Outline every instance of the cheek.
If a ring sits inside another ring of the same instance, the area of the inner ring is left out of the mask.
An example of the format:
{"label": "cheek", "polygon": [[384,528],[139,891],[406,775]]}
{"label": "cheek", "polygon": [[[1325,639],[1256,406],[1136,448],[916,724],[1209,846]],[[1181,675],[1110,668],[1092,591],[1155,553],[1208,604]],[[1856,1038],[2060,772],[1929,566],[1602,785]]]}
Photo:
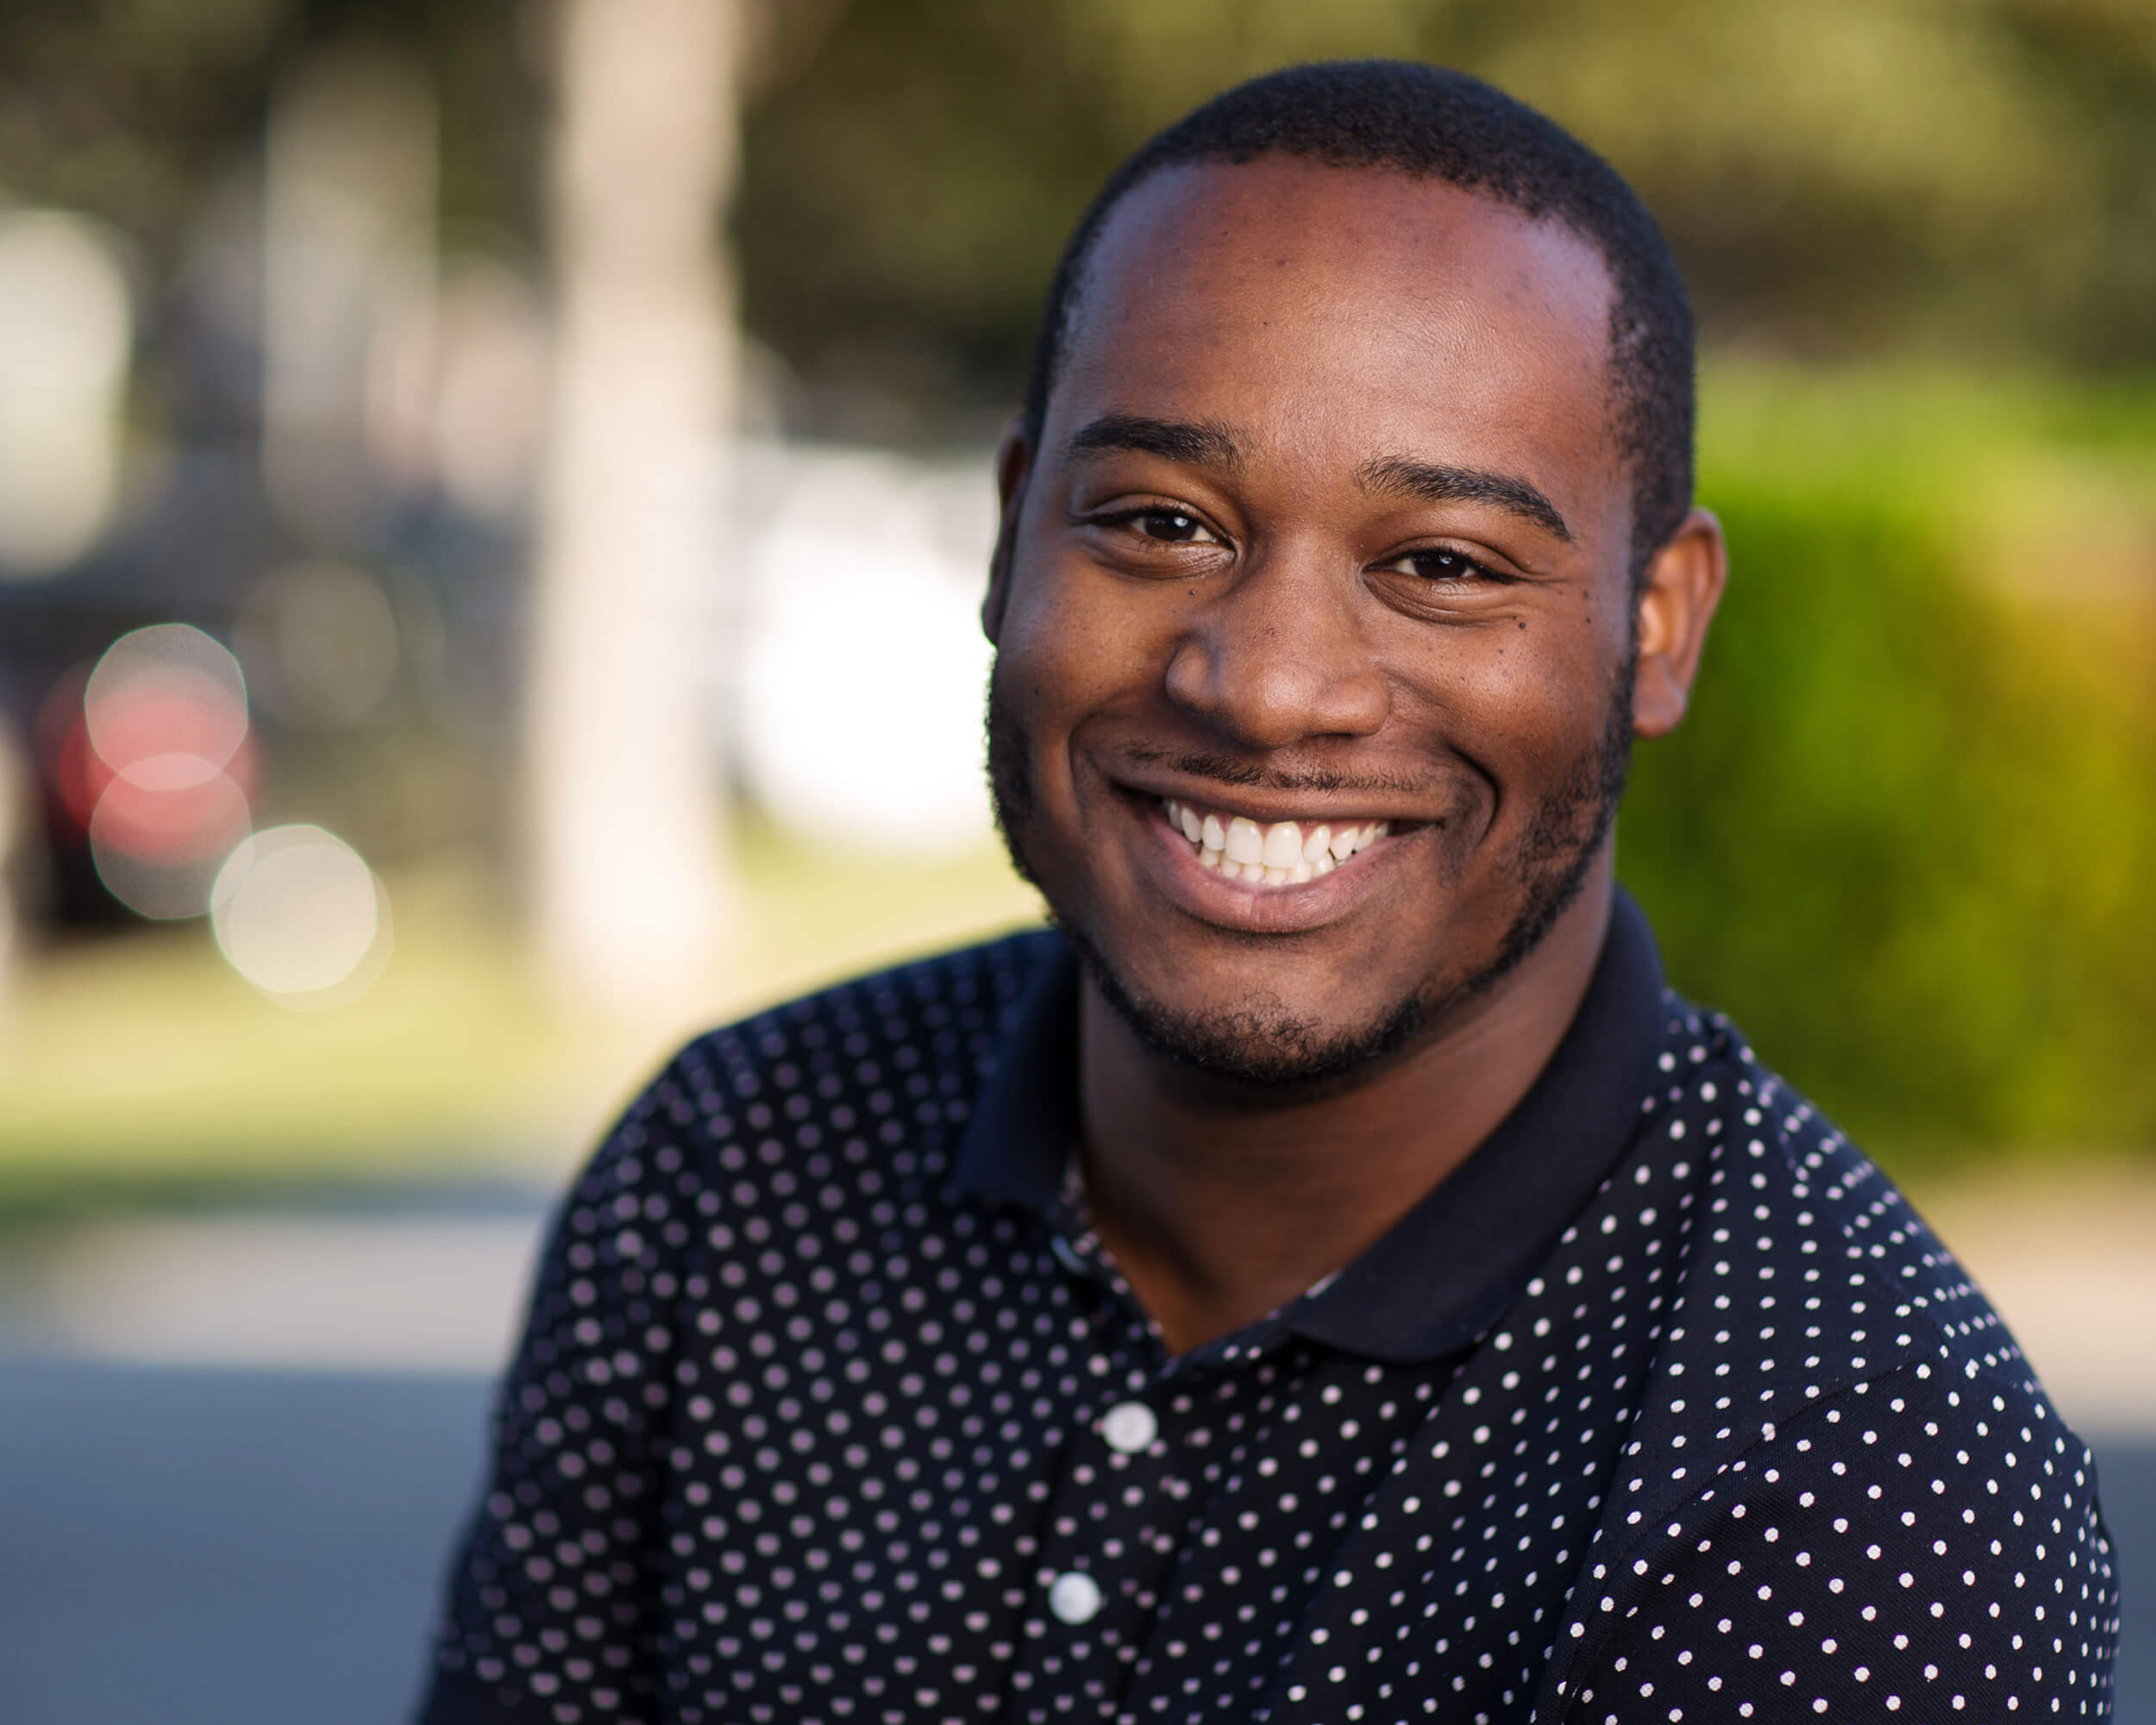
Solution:
{"label": "cheek", "polygon": [[1448,762],[1463,762],[1482,773],[1511,769],[1527,728],[1540,729],[1538,715],[1547,699],[1537,680],[1476,643],[1439,639],[1416,643],[1412,653],[1393,656],[1389,661],[1391,694],[1388,718],[1394,750],[1416,755],[1423,769],[1445,773]]}
{"label": "cheek", "polygon": [[1614,653],[1593,626],[1561,628],[1546,618],[1520,619],[1492,631],[1487,648],[1462,669],[1458,697],[1462,710],[1515,770],[1532,770],[1537,762],[1567,762],[1582,745],[1600,737],[1616,670]]}
{"label": "cheek", "polygon": [[1454,882],[1475,869],[1489,840],[1526,831],[1552,790],[1576,780],[1582,762],[1596,757],[1604,743],[1614,671],[1592,630],[1557,631],[1546,618],[1529,618],[1524,630],[1514,619],[1484,630],[1420,642],[1413,658],[1395,662],[1411,668],[1394,711],[1421,733],[1423,748],[1442,762],[1451,814],[1432,848],[1443,878]]}
{"label": "cheek", "polygon": [[1147,610],[1127,592],[1094,572],[1050,568],[1028,570],[1016,578],[998,641],[1000,672],[1040,747],[1052,750],[1088,716],[1127,705],[1158,680],[1156,631],[1148,626]]}

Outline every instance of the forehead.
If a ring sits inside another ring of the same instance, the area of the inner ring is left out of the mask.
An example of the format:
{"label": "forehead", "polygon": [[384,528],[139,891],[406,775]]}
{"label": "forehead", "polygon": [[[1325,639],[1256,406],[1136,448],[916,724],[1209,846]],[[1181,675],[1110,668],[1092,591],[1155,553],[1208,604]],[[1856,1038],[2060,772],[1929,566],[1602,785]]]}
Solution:
{"label": "forehead", "polygon": [[1543,482],[1564,467],[1608,467],[1611,461],[1610,279],[1597,251],[1571,229],[1445,183],[1382,169],[1339,168],[1275,156],[1245,164],[1206,164],[1169,169],[1139,185],[1111,213],[1089,259],[1050,412],[1048,442],[1102,410],[1217,420],[1249,430],[1340,431],[1352,425],[1426,455],[1500,457]]}

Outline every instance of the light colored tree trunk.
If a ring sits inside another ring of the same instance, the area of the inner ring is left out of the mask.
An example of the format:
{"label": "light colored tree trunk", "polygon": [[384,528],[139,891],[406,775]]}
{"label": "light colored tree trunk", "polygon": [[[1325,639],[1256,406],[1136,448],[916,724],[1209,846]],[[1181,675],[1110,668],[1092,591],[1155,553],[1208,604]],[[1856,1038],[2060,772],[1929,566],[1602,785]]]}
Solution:
{"label": "light colored tree trunk", "polygon": [[263,463],[269,499],[286,524],[321,547],[347,550],[366,541],[385,481],[369,441],[369,421],[385,313],[400,293],[431,303],[437,173],[435,95],[416,67],[390,53],[345,45],[321,50],[280,85],[268,124],[263,205]]}
{"label": "light colored tree trunk", "polygon": [[524,763],[533,907],[541,955],[555,985],[580,1003],[671,1017],[709,993],[728,907],[717,766],[699,671],[716,648],[723,567],[716,525],[720,454],[732,423],[737,345],[721,223],[736,172],[738,0],[561,0],[558,21],[559,104],[549,183],[557,331],[550,431],[542,473]]}

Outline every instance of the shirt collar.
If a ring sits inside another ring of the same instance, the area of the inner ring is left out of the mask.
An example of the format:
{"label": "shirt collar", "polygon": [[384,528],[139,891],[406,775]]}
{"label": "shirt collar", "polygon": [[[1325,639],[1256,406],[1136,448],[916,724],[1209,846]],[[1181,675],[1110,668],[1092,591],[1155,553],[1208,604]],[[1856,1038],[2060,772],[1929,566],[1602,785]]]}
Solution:
{"label": "shirt collar", "polygon": [[[1347,1352],[1388,1361],[1426,1360],[1469,1345],[1502,1314],[1631,1141],[1652,1082],[1662,1038],[1664,977],[1652,937],[1642,913],[1620,888],[1598,963],[1579,1009],[1553,1055],[1521,1101],[1468,1159],[1355,1261],[1264,1322]],[[1057,1208],[1070,1148],[1078,1142],[1075,1066],[1078,963],[1060,936],[1041,936],[1048,950],[1011,1016],[994,1070],[978,1102],[953,1173],[958,1189],[1050,1214]]]}
{"label": "shirt collar", "polygon": [[1075,953],[1059,933],[1044,932],[1029,938],[1041,950],[1034,969],[1006,1022],[992,1075],[979,1097],[955,1164],[952,1183],[957,1190],[1046,1213],[1057,1201],[1071,1150],[1079,1143],[1076,1086],[1079,967]]}
{"label": "shirt collar", "polygon": [[1282,1318],[1297,1333],[1345,1350],[1389,1360],[1427,1359],[1470,1344],[1514,1302],[1541,1262],[1630,1144],[1652,1085],[1663,1038],[1663,974],[1651,934],[1638,906],[1620,890],[1597,966],[1574,1020],[1526,1096],[1465,1162],[1344,1270],[1284,1310]]}

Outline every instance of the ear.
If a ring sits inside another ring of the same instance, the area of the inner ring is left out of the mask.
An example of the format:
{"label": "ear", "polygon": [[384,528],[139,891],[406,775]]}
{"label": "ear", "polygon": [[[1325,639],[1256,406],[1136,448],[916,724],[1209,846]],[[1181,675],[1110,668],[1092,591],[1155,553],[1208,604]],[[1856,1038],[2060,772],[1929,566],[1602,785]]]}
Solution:
{"label": "ear", "polygon": [[1021,417],[1013,418],[1004,434],[996,455],[995,470],[1000,506],[999,529],[992,556],[988,586],[981,612],[982,630],[993,645],[998,639],[1007,601],[1012,563],[1017,531],[1033,455]]}
{"label": "ear", "polygon": [[1720,524],[1711,511],[1695,508],[1651,560],[1639,601],[1633,722],[1636,736],[1651,739],[1669,734],[1683,718],[1708,627],[1727,580],[1727,551]]}

